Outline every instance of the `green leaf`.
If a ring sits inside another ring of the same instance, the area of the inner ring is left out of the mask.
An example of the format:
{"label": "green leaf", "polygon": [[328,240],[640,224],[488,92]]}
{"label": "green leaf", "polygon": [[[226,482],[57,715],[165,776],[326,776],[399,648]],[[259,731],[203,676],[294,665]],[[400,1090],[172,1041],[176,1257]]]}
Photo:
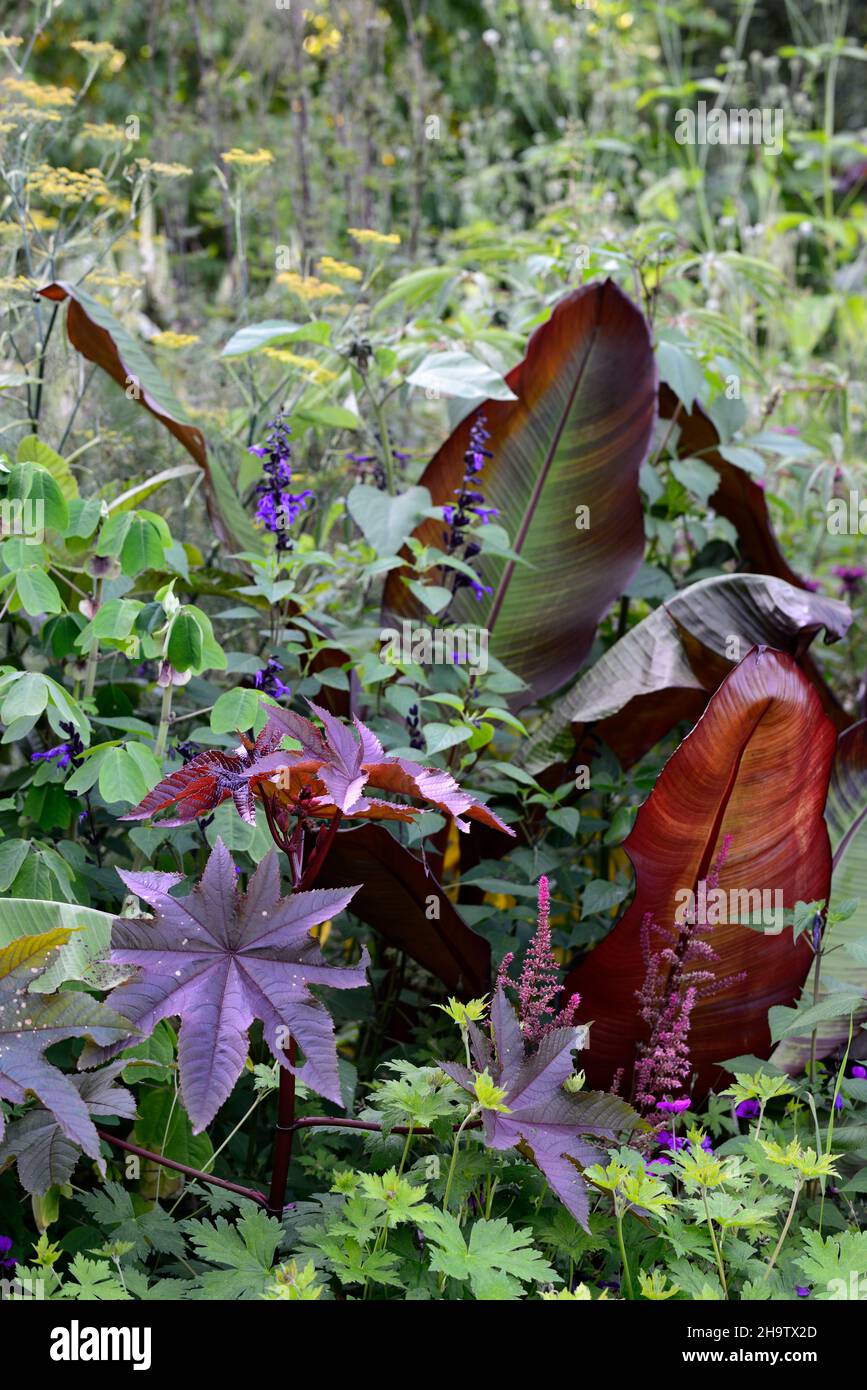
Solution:
{"label": "green leaf", "polygon": [[368,542],[379,556],[395,555],[417,523],[431,504],[430,492],[425,487],[413,487],[394,497],[366,484],[358,484],[351,489],[347,498],[347,509]]}
{"label": "green leaf", "polygon": [[86,499],[75,498],[68,505],[68,520],[64,535],[66,539],[87,539],[94,533],[100,521],[102,514],[102,504],[99,499],[92,498]]}
{"label": "green leaf", "polygon": [[[5,893],[15,878],[22,864],[30,852],[30,840],[8,839],[0,842],[0,892]],[[8,944],[8,940],[4,939],[4,925],[0,930],[0,944]]]}
{"label": "green leaf", "polygon": [[372,311],[371,318],[376,318],[398,304],[403,304],[408,308],[415,308],[428,300],[461,272],[456,267],[439,266],[425,268],[413,271],[395,281],[377,303]]}
{"label": "green leaf", "polygon": [[247,326],[235,332],[222,350],[221,357],[235,357],[255,352],[266,346],[276,346],[281,343],[295,341],[305,341],[323,344],[329,341],[331,333],[330,324],[318,320],[300,325],[289,321],[275,320],[265,320]]}
{"label": "green leaf", "polygon": [[99,772],[98,785],[100,794],[109,805],[120,803],[136,805],[146,796],[150,788],[137,761],[123,746],[112,748],[101,763]]}
{"label": "green leaf", "polygon": [[181,672],[191,669],[198,669],[201,665],[203,649],[202,632],[198,622],[191,612],[182,609],[173,620],[167,647],[167,659],[174,669]]}
{"label": "green leaf", "polygon": [[528,1229],[515,1229],[504,1219],[476,1221],[471,1228],[468,1243],[457,1220],[451,1213],[436,1211],[423,1219],[422,1224],[431,1247],[430,1268],[460,1281],[469,1280],[474,1297],[479,1301],[514,1300],[524,1296],[523,1283],[560,1282],[557,1273],[532,1246],[532,1232]]}
{"label": "green leaf", "polygon": [[671,473],[702,505],[706,505],[719,486],[719,476],[716,470],[708,464],[697,458],[672,459],[670,466]]}
{"label": "green leaf", "polygon": [[107,1261],[89,1259],[79,1251],[73,1259],[64,1277],[60,1290],[55,1296],[59,1299],[72,1299],[80,1301],[129,1301],[131,1296]]}
{"label": "green leaf", "polygon": [[4,723],[9,724],[16,719],[24,717],[38,718],[47,707],[49,696],[49,688],[44,677],[39,674],[27,672],[19,675],[11,684],[0,708],[0,717]]}
{"label": "green leaf", "polygon": [[238,731],[243,732],[253,727],[260,709],[260,694],[257,690],[238,687],[221,695],[216,702],[211,712],[210,725],[213,732],[218,734]]}
{"label": "green leaf", "polygon": [[334,429],[357,430],[361,429],[361,421],[356,413],[343,407],[332,403],[323,402],[316,404],[300,404],[294,408],[293,415],[306,422],[322,425]]}
{"label": "green leaf", "polygon": [[795,1034],[809,1035],[816,1026],[831,1019],[847,1019],[863,1005],[863,998],[860,992],[846,991],[832,992],[817,1004],[802,1009],[777,1006],[770,1009],[768,1017],[772,1041],[777,1042],[783,1037]]}
{"label": "green leaf", "polygon": [[214,1223],[192,1220],[185,1222],[184,1227],[196,1248],[198,1259],[226,1268],[198,1275],[197,1284],[206,1299],[245,1300],[258,1299],[273,1279],[272,1272],[275,1253],[282,1237],[281,1223],[248,1204],[247,1209],[234,1228],[225,1218],[218,1216]]}
{"label": "green leaf", "polygon": [[9,499],[27,500],[35,505],[42,504],[44,526],[63,532],[68,524],[68,509],[66,500],[57,481],[47,469],[31,463],[21,463],[14,466],[9,474],[7,495]]}
{"label": "green leaf", "polygon": [[428,354],[419,365],[406,379],[408,385],[419,387],[437,398],[445,397],[477,401],[487,399],[506,401],[518,399],[500,373],[468,352],[460,350],[449,350]]}
{"label": "green leaf", "polygon": [[[106,976],[99,964],[108,954],[113,915],[77,904],[15,897],[4,900],[0,923],[0,946],[6,946],[19,937],[40,935],[58,929],[68,929],[71,933],[69,939],[52,959],[47,969],[30,986],[30,993],[52,993],[69,979],[95,986]],[[116,979],[117,968],[109,967]]]}
{"label": "green leaf", "polygon": [[428,755],[432,756],[454,746],[458,745],[472,738],[476,731],[469,725],[454,726],[431,721],[424,729]]}
{"label": "green leaf", "polygon": [[26,613],[31,617],[62,612],[64,606],[57,588],[50,576],[34,564],[16,572],[16,587],[19,600]]}
{"label": "green leaf", "polygon": [[137,1216],[131,1194],[118,1182],[107,1182],[102,1189],[78,1194],[79,1199],[99,1227],[109,1233],[112,1241],[130,1244],[135,1258],[142,1260],[155,1253],[183,1257],[185,1253],[185,1244],[180,1227],[159,1205]]}
{"label": "green leaf", "polygon": [[122,572],[130,577],[134,577],[144,571],[151,569],[163,569],[165,563],[163,545],[159,530],[152,520],[136,512],[131,518],[130,524],[124,539],[120,554]]}
{"label": "green leaf", "polygon": [[823,1238],[817,1230],[808,1230],[802,1233],[805,1253],[794,1261],[812,1288],[812,1296],[819,1299],[863,1299],[867,1290],[864,1279],[867,1268],[867,1232],[847,1232]]}
{"label": "green leaf", "polygon": [[49,472],[56,482],[66,502],[70,503],[79,497],[78,484],[69,466],[61,456],[35,435],[31,435],[20,440],[16,453],[16,462],[21,463],[31,463]]}
{"label": "green leaf", "polygon": [[656,354],[660,380],[670,386],[689,412],[704,389],[704,372],[701,362],[692,354],[676,343],[662,341],[657,345]]}

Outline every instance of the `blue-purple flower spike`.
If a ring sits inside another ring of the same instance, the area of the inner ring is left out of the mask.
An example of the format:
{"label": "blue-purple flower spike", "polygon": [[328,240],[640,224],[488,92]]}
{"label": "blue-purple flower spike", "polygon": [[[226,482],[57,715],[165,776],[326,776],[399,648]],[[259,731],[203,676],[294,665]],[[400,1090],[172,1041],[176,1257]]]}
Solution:
{"label": "blue-purple flower spike", "polygon": [[263,478],[257,486],[256,519],[264,529],[275,535],[277,553],[291,551],[294,543],[288,532],[314,495],[311,490],[306,489],[296,494],[291,489],[292,476],[291,455],[291,432],[281,416],[269,423],[269,431],[264,445],[252,445],[249,452],[263,460]]}
{"label": "blue-purple flower spike", "polygon": [[[487,445],[490,435],[486,428],[486,418],[482,415],[475,420],[471,428],[468,445],[464,455],[465,469],[461,487],[456,489],[457,503],[443,505],[443,518],[449,528],[443,535],[447,555],[458,557],[469,564],[481,553],[481,546],[471,538],[471,528],[476,524],[486,525],[498,514],[497,509],[485,505],[484,493],[479,489],[479,477],[487,461],[493,456]],[[448,584],[454,596],[463,587],[471,587],[477,600],[481,600],[484,594],[492,592],[490,586],[484,585],[480,577],[474,581],[469,575],[455,570],[450,572]]]}

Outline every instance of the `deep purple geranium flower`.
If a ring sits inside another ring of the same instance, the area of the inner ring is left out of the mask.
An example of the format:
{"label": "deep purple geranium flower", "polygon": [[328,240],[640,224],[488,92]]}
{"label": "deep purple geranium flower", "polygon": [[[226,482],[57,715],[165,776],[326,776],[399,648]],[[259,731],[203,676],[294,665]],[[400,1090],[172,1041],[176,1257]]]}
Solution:
{"label": "deep purple geranium flower", "polygon": [[739,1103],[735,1109],[735,1115],[739,1118],[745,1118],[754,1117],[758,1115],[760,1111],[760,1106],[758,1101],[754,1099],[748,1099]]}
{"label": "deep purple geranium flower", "polygon": [[15,1269],[16,1263],[15,1259],[10,1257],[13,1244],[12,1238],[4,1235],[0,1235],[0,1269],[7,1270]]}
{"label": "deep purple geranium flower", "polygon": [[859,1064],[857,1064],[852,1066],[852,1072],[851,1070],[852,1077],[862,1079],[867,1077],[867,1068]]}
{"label": "deep purple geranium flower", "polygon": [[656,1107],[660,1111],[672,1114],[680,1114],[689,1109],[691,1103],[689,1097],[683,1097],[673,1100],[665,1100],[657,1102]]}
{"label": "deep purple geranium flower", "polygon": [[803,1298],[810,1297],[811,1291],[808,1287],[802,1286],[796,1286],[795,1291],[799,1298]]}
{"label": "deep purple geranium flower", "polygon": [[867,573],[867,568],[857,565],[853,566],[835,566],[832,570],[832,574],[841,581],[841,587],[839,593],[840,598],[848,598],[857,596],[861,591],[863,579]]}
{"label": "deep purple geranium flower", "polygon": [[[678,1137],[672,1131],[661,1130],[658,1136],[658,1140],[663,1149],[670,1151],[679,1152],[682,1148],[691,1149],[692,1145],[686,1137]],[[712,1153],[713,1151],[709,1136],[705,1135],[702,1139],[700,1147],[707,1152]]]}

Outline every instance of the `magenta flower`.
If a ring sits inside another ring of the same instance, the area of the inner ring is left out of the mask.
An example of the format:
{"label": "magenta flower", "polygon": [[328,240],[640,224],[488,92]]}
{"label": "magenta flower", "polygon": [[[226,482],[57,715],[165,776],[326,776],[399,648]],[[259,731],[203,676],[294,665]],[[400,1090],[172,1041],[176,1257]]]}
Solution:
{"label": "magenta flower", "polygon": [[[640,1044],[635,1070],[635,1100],[643,1112],[656,1108],[659,1096],[682,1090],[692,1071],[688,1042],[692,1012],[698,999],[723,990],[736,981],[732,977],[716,981],[711,972],[702,966],[715,961],[718,957],[704,937],[713,929],[710,923],[692,920],[661,927],[647,913],[642,922],[641,941],[646,970],[643,988],[636,992],[640,1015],[649,1028],[648,1042]],[[731,836],[726,834],[706,884],[708,890],[715,890],[730,848]],[[653,949],[653,936],[661,939],[658,949]]]}
{"label": "magenta flower", "polygon": [[[527,1042],[537,1044],[554,1029],[572,1027],[581,996],[574,994],[560,1011],[555,1013],[551,1003],[561,991],[560,970],[552,951],[549,913],[550,897],[548,877],[543,875],[538,884],[538,914],[536,931],[528,947],[517,987],[521,1028]],[[503,959],[498,972],[497,989],[504,988],[511,983],[506,972],[514,956],[510,954]]]}

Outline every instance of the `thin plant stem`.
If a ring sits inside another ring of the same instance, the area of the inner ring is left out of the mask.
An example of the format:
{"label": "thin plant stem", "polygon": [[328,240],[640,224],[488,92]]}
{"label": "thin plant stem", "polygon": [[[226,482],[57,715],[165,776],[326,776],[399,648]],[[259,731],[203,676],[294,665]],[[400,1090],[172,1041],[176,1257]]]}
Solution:
{"label": "thin plant stem", "polygon": [[724,1266],[707,1200],[707,1190],[703,1187],[702,1196],[707,1224],[712,1244],[723,1291],[724,1299],[728,1299],[727,1283]]}
{"label": "thin plant stem", "polygon": [[455,1172],[458,1152],[462,1135],[469,1121],[475,1118],[478,1113],[478,1107],[472,1107],[456,1130],[443,1201],[443,1212],[447,1211]]}
{"label": "thin plant stem", "polygon": [[115,1147],[184,1174],[189,1177],[232,1192],[254,1201],[260,1206],[267,1206],[268,1200],[265,1194],[255,1189],[250,1189],[204,1172],[166,1157],[124,1140],[104,1130],[96,1129],[100,1138]]}
{"label": "thin plant stem", "polygon": [[791,1225],[795,1212],[802,1187],[803,1181],[799,1173],[796,1179],[796,1183],[791,1203],[787,1217],[777,1244],[763,1276],[763,1281],[767,1280],[779,1255]]}
{"label": "thin plant stem", "polygon": [[623,1236],[623,1213],[618,1204],[615,1204],[615,1216],[618,1242],[622,1264],[622,1268],[627,1300],[634,1301],[634,1289]]}
{"label": "thin plant stem", "polygon": [[173,694],[173,687],[170,682],[163,689],[160,716],[160,721],[154,748],[154,754],[158,762],[161,763],[166,751],[167,740],[171,721],[171,709]]}

